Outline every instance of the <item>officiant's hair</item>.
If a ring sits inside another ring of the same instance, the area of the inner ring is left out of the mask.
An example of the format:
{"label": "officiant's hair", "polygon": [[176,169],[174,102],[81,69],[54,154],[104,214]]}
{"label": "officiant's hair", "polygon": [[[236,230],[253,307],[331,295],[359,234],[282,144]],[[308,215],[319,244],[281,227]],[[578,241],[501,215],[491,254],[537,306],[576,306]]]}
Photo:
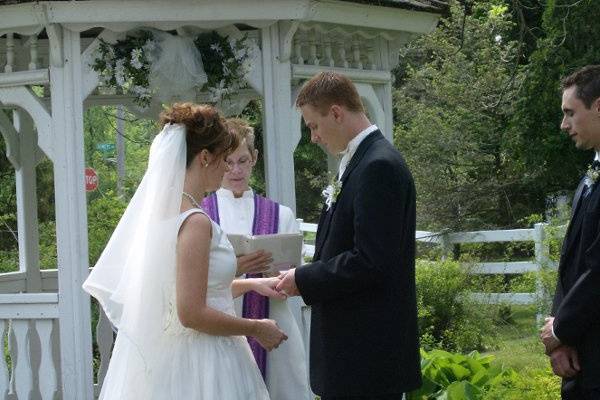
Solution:
{"label": "officiant's hair", "polygon": [[235,135],[231,133],[224,118],[216,108],[212,106],[203,104],[187,103],[175,103],[160,114],[159,124],[161,128],[170,123],[186,125],[186,142],[187,146],[186,167],[188,167],[196,155],[205,149],[215,156],[215,160],[220,156],[226,156],[238,147],[239,141]]}
{"label": "officiant's hair", "polygon": [[577,98],[579,98],[585,105],[588,110],[591,107],[593,102],[600,97],[600,65],[587,65],[563,79],[561,84],[563,91],[574,86]]}
{"label": "officiant's hair", "polygon": [[228,118],[226,121],[229,128],[231,132],[237,139],[240,145],[245,144],[253,158],[255,154],[255,138],[254,129],[246,120],[239,118]]}
{"label": "officiant's hair", "polygon": [[296,107],[300,108],[305,105],[311,105],[323,115],[327,115],[332,105],[340,105],[353,112],[365,112],[365,110],[355,86],[350,79],[343,75],[329,71],[325,71],[316,75],[304,84],[299,93],[296,99]]}

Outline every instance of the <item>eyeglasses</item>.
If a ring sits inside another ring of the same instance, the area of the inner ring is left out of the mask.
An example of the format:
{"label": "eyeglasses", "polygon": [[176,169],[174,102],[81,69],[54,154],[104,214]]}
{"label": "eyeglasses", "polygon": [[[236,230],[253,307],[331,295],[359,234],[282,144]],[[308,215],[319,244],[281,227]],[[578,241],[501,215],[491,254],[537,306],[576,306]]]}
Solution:
{"label": "eyeglasses", "polygon": [[244,158],[241,158],[237,161],[229,160],[225,160],[225,162],[231,171],[236,165],[240,167],[242,169],[248,168],[251,164],[251,159],[247,157],[242,157]]}

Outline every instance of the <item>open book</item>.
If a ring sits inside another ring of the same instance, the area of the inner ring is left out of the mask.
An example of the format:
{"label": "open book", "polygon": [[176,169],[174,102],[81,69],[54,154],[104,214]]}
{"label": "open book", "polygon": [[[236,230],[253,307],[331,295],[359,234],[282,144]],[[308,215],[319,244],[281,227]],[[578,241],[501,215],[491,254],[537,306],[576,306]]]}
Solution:
{"label": "open book", "polygon": [[273,261],[268,272],[275,273],[301,265],[302,257],[303,234],[299,233],[287,233],[285,234],[253,235],[233,234],[228,234],[227,236],[233,247],[237,256],[249,254],[259,250],[263,250],[272,254]]}

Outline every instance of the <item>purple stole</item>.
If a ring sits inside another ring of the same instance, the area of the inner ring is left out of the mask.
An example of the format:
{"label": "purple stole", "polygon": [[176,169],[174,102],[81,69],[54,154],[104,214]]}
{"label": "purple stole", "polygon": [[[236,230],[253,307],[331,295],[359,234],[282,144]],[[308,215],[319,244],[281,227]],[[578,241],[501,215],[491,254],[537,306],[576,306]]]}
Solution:
{"label": "purple stole", "polygon": [[[254,214],[252,230],[253,235],[273,234],[278,233],[279,219],[279,204],[267,198],[261,196],[255,193],[254,198]],[[252,291],[244,294],[242,313],[242,318],[257,319],[269,318],[269,298]],[[267,353],[265,349],[261,347],[257,340],[252,337],[247,337],[251,349],[264,380],[266,378],[267,358]],[[213,193],[205,198],[202,203],[202,207],[208,214],[213,221],[220,224],[217,196]],[[247,278],[253,278],[262,277],[261,273],[257,274],[247,274]]]}

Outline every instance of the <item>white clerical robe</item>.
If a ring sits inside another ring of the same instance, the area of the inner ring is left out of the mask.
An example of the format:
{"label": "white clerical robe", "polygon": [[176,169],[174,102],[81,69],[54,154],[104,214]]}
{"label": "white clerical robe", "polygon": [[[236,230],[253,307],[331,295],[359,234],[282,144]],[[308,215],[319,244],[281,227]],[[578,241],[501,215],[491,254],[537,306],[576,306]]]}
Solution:
{"label": "white clerical robe", "polygon": [[[313,398],[309,386],[306,365],[306,353],[299,328],[289,308],[288,301],[293,301],[295,297],[287,301],[271,299],[269,303],[269,318],[275,320],[281,329],[288,335],[288,339],[281,344],[277,349],[267,353],[267,360],[266,383],[271,400],[307,400]],[[224,232],[239,234],[252,234],[252,230],[254,214],[254,194],[252,190],[245,191],[241,197],[235,198],[231,191],[222,188],[216,191],[219,214],[220,225]],[[290,208],[279,205],[279,233],[295,233],[299,232],[298,224]],[[243,295],[235,300],[236,315],[241,316],[242,312]]]}

